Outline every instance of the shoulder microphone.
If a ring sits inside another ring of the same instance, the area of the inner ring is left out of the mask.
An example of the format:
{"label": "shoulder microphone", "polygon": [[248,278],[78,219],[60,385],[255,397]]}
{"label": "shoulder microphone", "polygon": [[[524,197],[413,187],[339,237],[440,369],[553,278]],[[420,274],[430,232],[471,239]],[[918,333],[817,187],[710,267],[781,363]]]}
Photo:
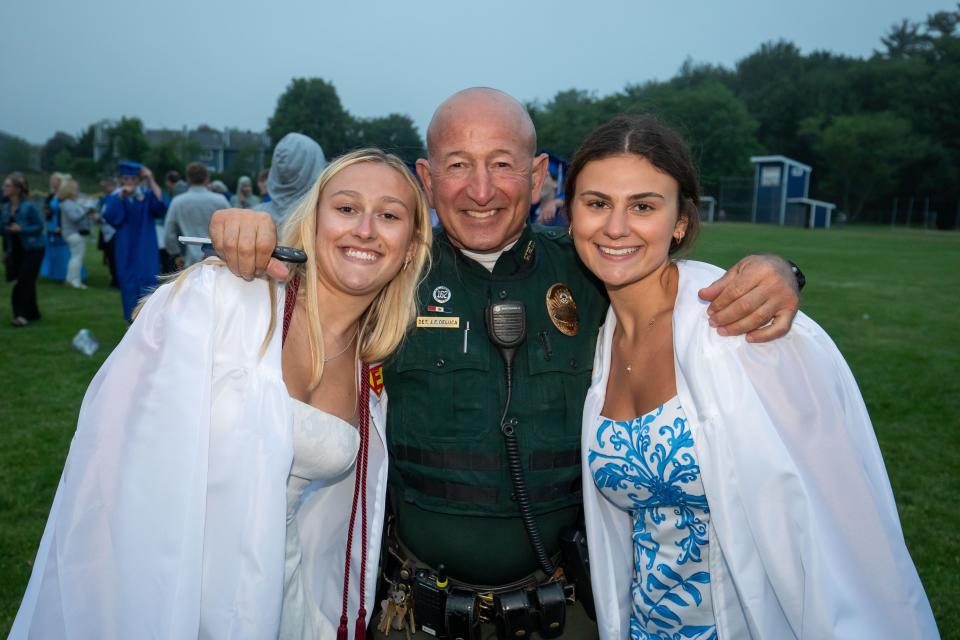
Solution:
{"label": "shoulder microphone", "polygon": [[486,325],[489,338],[498,349],[506,364],[510,367],[517,348],[524,342],[526,335],[525,306],[522,302],[506,301],[505,302],[490,304],[486,309]]}

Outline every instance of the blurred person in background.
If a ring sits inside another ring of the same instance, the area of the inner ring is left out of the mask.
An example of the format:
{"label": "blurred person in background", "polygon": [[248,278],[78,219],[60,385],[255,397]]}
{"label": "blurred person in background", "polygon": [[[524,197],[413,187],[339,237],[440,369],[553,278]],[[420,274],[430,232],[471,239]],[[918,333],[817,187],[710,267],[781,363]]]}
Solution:
{"label": "blurred person in background", "polygon": [[87,289],[82,280],[82,270],[86,246],[86,237],[90,232],[90,220],[86,209],[77,202],[78,190],[78,182],[72,178],[63,181],[57,193],[59,204],[62,236],[69,248],[70,254],[65,280],[65,285],[76,289]]}
{"label": "blurred person in background", "polygon": [[[0,227],[0,240],[2,240],[2,254],[4,263],[5,277],[6,281],[10,282],[14,280],[12,267],[13,257],[11,242],[9,237],[4,233]],[[3,192],[2,188],[0,188],[0,210],[9,203],[9,198]]]}
{"label": "blurred person in background", "polygon": [[[116,230],[114,250],[118,282],[121,294],[124,317],[129,323],[132,318],[132,313],[139,299],[157,285],[160,266],[154,219],[163,217],[166,211],[162,192],[149,168],[139,163],[127,161],[122,161],[117,165],[121,188],[106,198],[103,217]],[[140,188],[144,180],[147,188]]]}
{"label": "blurred person in background", "polygon": [[231,206],[237,208],[250,209],[261,203],[260,200],[253,192],[253,187],[251,178],[247,176],[241,176],[238,180],[236,193],[231,199]]}
{"label": "blurred person in background", "polygon": [[213,180],[209,185],[209,190],[222,196],[228,205],[229,205],[231,199],[231,195],[227,186],[222,180]]}
{"label": "blurred person in background", "polygon": [[278,142],[274,150],[267,181],[270,199],[254,208],[269,214],[278,225],[283,219],[307,193],[310,187],[326,166],[327,162],[323,151],[319,144],[307,136],[299,133],[289,133]]}
{"label": "blurred person in background", "polygon": [[[171,273],[176,270],[174,258],[165,250],[164,241],[165,218],[156,218],[155,223],[156,231],[161,273]],[[163,200],[168,209],[173,199],[186,191],[187,187],[186,183],[182,180],[179,172],[175,170],[170,170],[164,175],[166,191],[163,194]]]}
{"label": "blurred person in background", "polygon": [[557,196],[558,183],[555,174],[548,172],[544,179],[539,200],[533,207],[533,221],[538,225],[567,227],[570,221],[563,209],[563,199]]}
{"label": "blurred person in background", "polygon": [[188,184],[182,179],[178,171],[174,170],[169,170],[165,176],[165,181],[167,189],[167,205],[175,197],[186,192],[188,188]]}
{"label": "blurred person in background", "polygon": [[7,201],[0,210],[0,224],[9,253],[6,257],[7,269],[7,280],[14,282],[11,298],[13,317],[12,324],[18,327],[27,325],[31,321],[39,320],[41,316],[37,305],[36,282],[45,251],[43,215],[29,200],[29,186],[26,177],[20,173],[12,173],[3,181],[3,193]]}
{"label": "blurred person in background", "polygon": [[174,199],[167,212],[164,237],[164,243],[167,253],[173,257],[177,269],[187,267],[203,259],[202,247],[189,244],[183,252],[177,237],[181,235],[199,237],[206,236],[209,223],[214,212],[224,208],[223,198],[208,189],[209,173],[207,168],[203,163],[195,162],[187,165],[186,174],[189,185],[188,191]]}
{"label": "blurred person in background", "polygon": [[269,174],[269,169],[262,169],[258,175],[257,182],[258,192],[262,203],[268,203],[271,199],[267,186],[267,182]]}
{"label": "blurred person in background", "polygon": [[109,286],[115,288],[119,287],[116,275],[116,269],[114,253],[114,237],[116,230],[103,218],[103,214],[107,197],[116,191],[117,187],[116,179],[108,176],[100,180],[101,196],[98,200],[99,221],[100,229],[98,240],[98,247],[102,254],[102,263],[107,266],[110,274]]}
{"label": "blurred person in background", "polygon": [[40,276],[52,280],[65,281],[70,252],[62,234],[58,192],[64,181],[72,178],[71,174],[55,172],[50,176],[49,185],[49,190],[44,203],[44,215],[47,222],[46,229],[46,249],[40,270]]}
{"label": "blurred person in background", "polygon": [[63,174],[59,172],[55,172],[50,175],[49,182],[49,190],[44,202],[44,217],[47,222],[53,221],[57,211],[58,201],[55,200],[59,189],[62,183]]}

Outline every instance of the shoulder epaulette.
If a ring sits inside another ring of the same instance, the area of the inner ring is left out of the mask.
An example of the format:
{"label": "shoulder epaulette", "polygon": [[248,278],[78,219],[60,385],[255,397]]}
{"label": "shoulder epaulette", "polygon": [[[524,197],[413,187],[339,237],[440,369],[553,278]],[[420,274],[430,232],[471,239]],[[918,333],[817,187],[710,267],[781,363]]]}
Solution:
{"label": "shoulder epaulette", "polygon": [[548,227],[535,224],[531,226],[532,232],[539,237],[558,242],[567,243],[571,242],[567,228],[563,227]]}

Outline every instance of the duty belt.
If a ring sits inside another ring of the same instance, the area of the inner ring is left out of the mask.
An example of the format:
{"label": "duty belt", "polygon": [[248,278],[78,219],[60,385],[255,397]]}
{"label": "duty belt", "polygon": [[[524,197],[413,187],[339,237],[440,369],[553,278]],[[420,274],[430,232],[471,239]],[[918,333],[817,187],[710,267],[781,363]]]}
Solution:
{"label": "duty belt", "polygon": [[565,623],[566,603],[575,601],[574,586],[565,582],[562,569],[550,577],[534,574],[512,583],[498,586],[474,585],[446,577],[442,566],[434,569],[418,561],[394,539],[387,542],[388,553],[386,579],[389,585],[387,597],[381,604],[380,631],[386,633],[388,628],[413,630],[415,626],[439,639],[460,640],[480,640],[482,623],[495,624],[499,639],[527,638],[537,631],[542,638],[555,638],[562,634]]}

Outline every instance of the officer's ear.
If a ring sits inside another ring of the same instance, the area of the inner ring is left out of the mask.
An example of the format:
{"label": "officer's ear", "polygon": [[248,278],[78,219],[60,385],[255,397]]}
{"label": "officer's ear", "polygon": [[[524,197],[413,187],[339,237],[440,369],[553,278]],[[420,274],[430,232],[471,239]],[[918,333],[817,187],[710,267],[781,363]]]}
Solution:
{"label": "officer's ear", "polygon": [[541,192],[542,186],[548,171],[549,161],[549,156],[545,153],[535,157],[532,161],[532,169],[531,202],[535,202],[539,201],[539,197]]}
{"label": "officer's ear", "polygon": [[431,208],[435,208],[432,189],[432,177],[431,177],[429,161],[421,158],[416,161],[416,172],[419,179],[424,188],[425,193],[427,197],[428,203]]}

